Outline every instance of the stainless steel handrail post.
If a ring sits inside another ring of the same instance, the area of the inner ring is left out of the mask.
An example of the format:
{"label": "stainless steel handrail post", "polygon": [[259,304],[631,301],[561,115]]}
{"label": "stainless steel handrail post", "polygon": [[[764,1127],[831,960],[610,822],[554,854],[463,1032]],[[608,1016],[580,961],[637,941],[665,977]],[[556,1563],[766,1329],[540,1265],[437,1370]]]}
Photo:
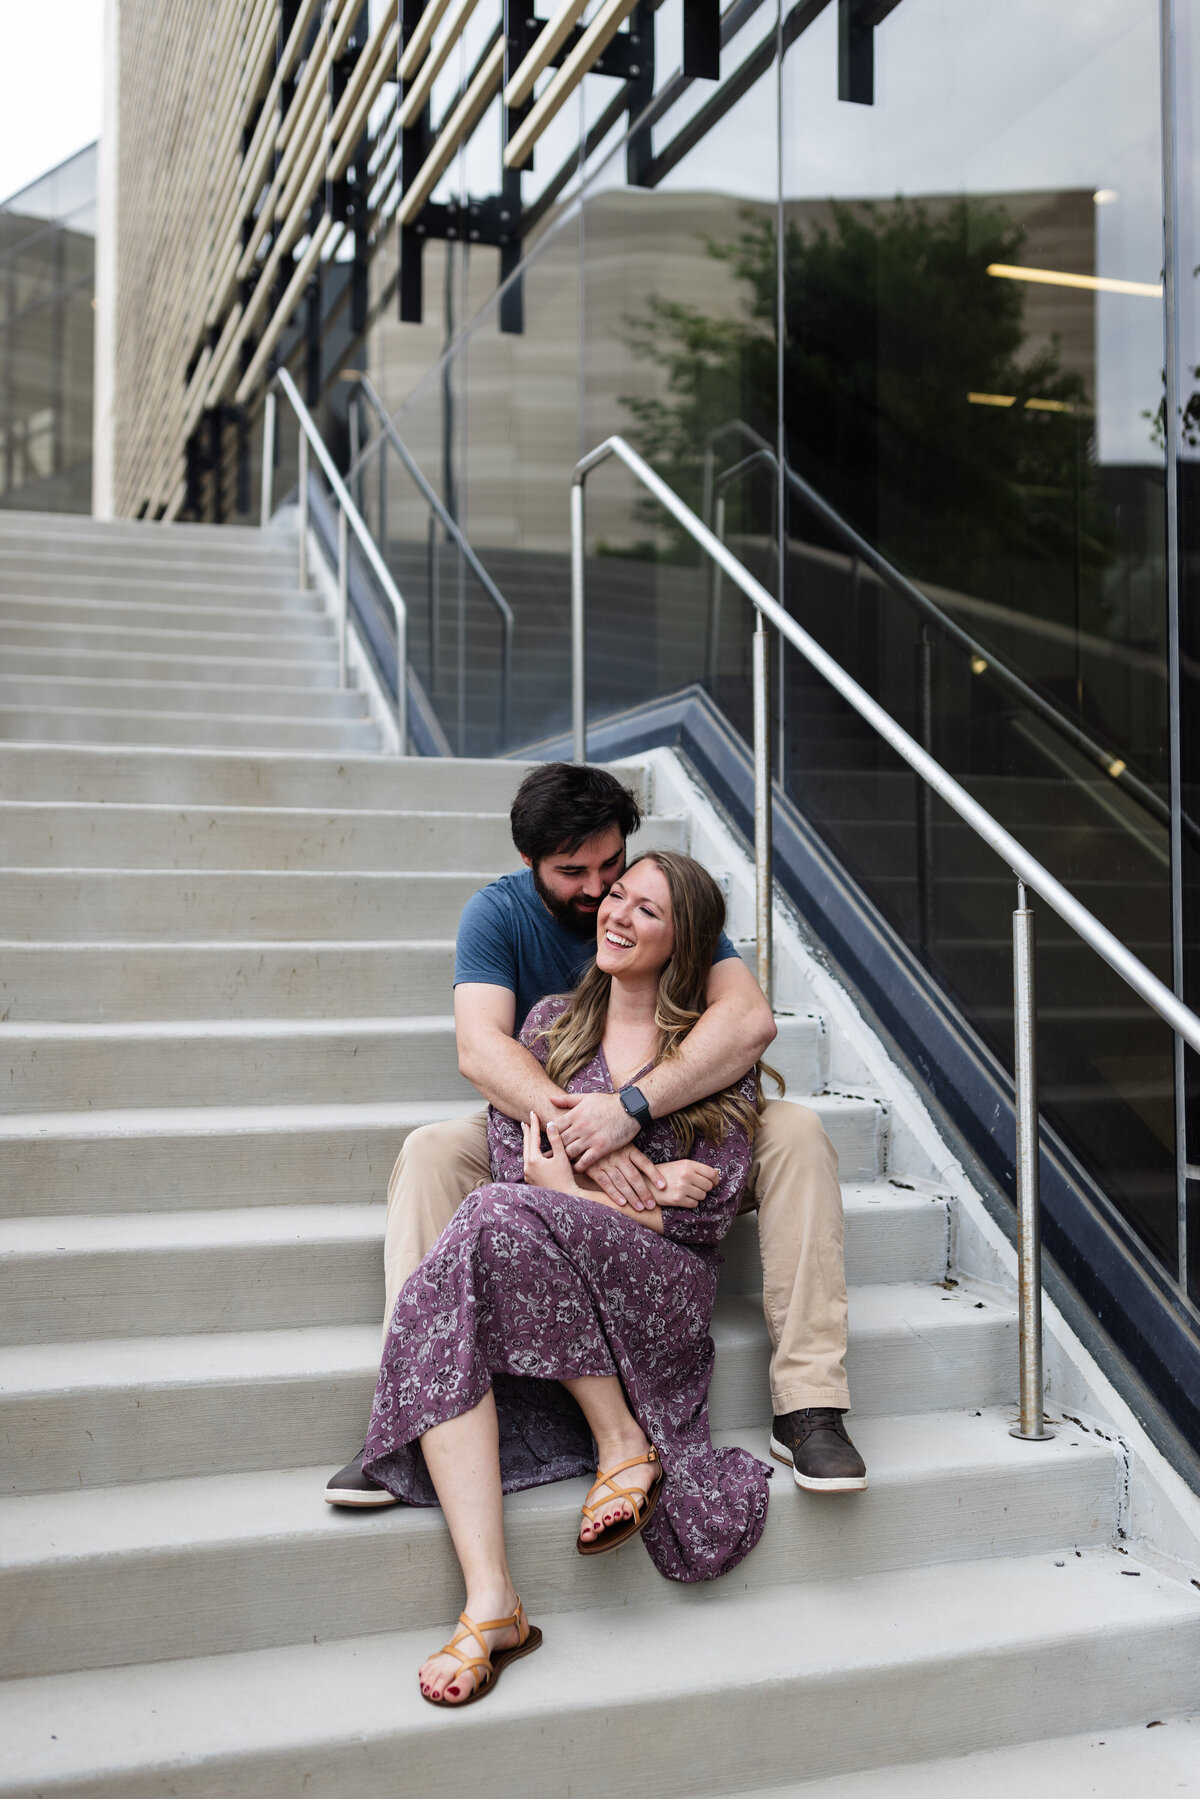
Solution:
{"label": "stainless steel handrail post", "polygon": [[269,523],[273,508],[273,485],[276,435],[276,394],[271,388],[266,395],[264,405],[260,516],[260,527],[265,528]]}
{"label": "stainless steel handrail post", "polygon": [[344,509],[338,509],[338,562],[337,575],[339,614],[339,687],[344,689],[346,685],[347,657],[348,606],[348,519]]}
{"label": "stainless steel handrail post", "polygon": [[309,447],[307,433],[301,428],[299,435],[298,480],[299,515],[298,522],[298,585],[302,591],[308,588],[308,546],[307,542],[309,511]]}
{"label": "stainless steel handrail post", "polygon": [[764,620],[759,611],[753,636],[753,720],[756,973],[759,984],[769,1003],[773,998],[773,951],[772,937],[773,911],[771,743],[770,724],[770,656],[769,639]]}
{"label": "stainless steel handrail post", "polygon": [[576,763],[582,764],[587,762],[586,682],[585,518],[584,479],[588,470],[581,465],[577,469],[571,491],[571,677],[573,756]]}
{"label": "stainless steel handrail post", "polygon": [[1024,1441],[1044,1441],[1055,1434],[1046,1428],[1043,1416],[1043,1358],[1042,1349],[1039,1136],[1037,1087],[1034,911],[1027,905],[1026,885],[1018,879],[1018,903],[1013,915],[1014,1055],[1016,1115],[1017,1244],[1019,1295],[1019,1423],[1011,1428],[1010,1435]]}
{"label": "stainless steel handrail post", "polygon": [[[397,667],[395,715],[399,755],[407,754],[408,683],[407,614],[405,603],[374,539],[354,504],[338,470],[288,371],[282,367],[275,378],[299,421],[302,470],[307,473],[308,446],[316,457],[335,500],[359,543],[362,553],[392,608],[395,622]],[[302,495],[307,496],[307,481],[302,486]]]}

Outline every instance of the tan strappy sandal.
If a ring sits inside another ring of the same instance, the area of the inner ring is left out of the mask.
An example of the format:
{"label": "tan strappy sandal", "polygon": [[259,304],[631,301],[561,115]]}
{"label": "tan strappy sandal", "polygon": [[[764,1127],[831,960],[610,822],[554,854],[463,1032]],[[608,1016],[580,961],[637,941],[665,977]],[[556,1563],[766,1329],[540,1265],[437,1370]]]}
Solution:
{"label": "tan strappy sandal", "polygon": [[[600,1470],[581,1509],[586,1521],[595,1526],[596,1516],[617,1499],[627,1499],[635,1509],[632,1517],[604,1528],[600,1536],[586,1541],[579,1535],[576,1547],[581,1555],[593,1555],[610,1551],[641,1532],[653,1514],[661,1493],[663,1476],[661,1468],[647,1491],[617,1483],[614,1477],[634,1466],[659,1463],[658,1451],[652,1446],[644,1454],[630,1458],[608,1471]],[[602,1499],[594,1500],[593,1496],[601,1485],[610,1488]]]}
{"label": "tan strappy sandal", "polygon": [[[543,1638],[540,1628],[530,1626],[518,1597],[517,1608],[510,1616],[477,1624],[464,1612],[459,1615],[460,1628],[450,1642],[434,1653],[452,1655],[461,1665],[459,1678],[469,1670],[475,1675],[475,1683],[470,1694],[462,1700],[448,1700],[421,1693],[428,1703],[453,1710],[472,1703],[493,1689],[504,1666],[509,1662],[532,1652],[541,1645]],[[501,1629],[507,1626],[516,1626],[519,1632],[518,1643],[489,1653],[482,1632]],[[469,1656],[457,1646],[472,1635],[484,1651],[483,1656]]]}

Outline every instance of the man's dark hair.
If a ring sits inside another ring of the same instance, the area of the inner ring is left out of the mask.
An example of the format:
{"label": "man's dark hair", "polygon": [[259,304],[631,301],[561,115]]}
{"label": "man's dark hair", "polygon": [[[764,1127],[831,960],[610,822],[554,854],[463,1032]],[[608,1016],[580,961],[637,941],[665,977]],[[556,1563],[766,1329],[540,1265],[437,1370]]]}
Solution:
{"label": "man's dark hair", "polygon": [[521,782],[510,812],[512,835],[517,851],[535,863],[555,853],[570,852],[615,824],[626,839],[641,822],[641,808],[633,793],[612,775],[598,767],[561,762],[539,765]]}

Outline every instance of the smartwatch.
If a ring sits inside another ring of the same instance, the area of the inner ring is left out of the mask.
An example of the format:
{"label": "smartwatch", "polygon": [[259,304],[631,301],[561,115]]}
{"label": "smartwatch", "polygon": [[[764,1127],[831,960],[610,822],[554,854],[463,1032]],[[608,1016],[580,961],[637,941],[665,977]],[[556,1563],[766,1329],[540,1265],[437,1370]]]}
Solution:
{"label": "smartwatch", "polygon": [[640,1129],[648,1128],[653,1123],[649,1103],[638,1087],[631,1084],[620,1090],[618,1096],[628,1115],[634,1119]]}

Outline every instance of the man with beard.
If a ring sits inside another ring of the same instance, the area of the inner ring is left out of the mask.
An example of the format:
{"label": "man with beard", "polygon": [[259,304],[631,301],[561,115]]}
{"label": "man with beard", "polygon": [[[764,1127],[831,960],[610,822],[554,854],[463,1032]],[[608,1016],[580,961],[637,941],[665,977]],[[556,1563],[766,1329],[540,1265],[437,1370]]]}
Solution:
{"label": "man with beard", "polygon": [[[477,891],[462,912],[456,943],[455,1022],[460,1070],[489,1103],[511,1118],[557,1117],[570,1160],[619,1204],[647,1210],[661,1197],[662,1177],[634,1143],[643,1124],[681,1109],[736,1082],[759,1060],[777,1033],[770,1006],[724,932],[709,977],[706,1009],[676,1055],[619,1092],[565,1095],[515,1035],[538,1000],[573,988],[594,955],[599,904],[625,868],[625,842],[642,818],[634,795],[604,769],[553,762],[539,766],[522,782],[511,809],[512,836],[525,867]],[[817,1491],[847,1491],[866,1486],[865,1468],[840,1419],[850,1403],[845,1373],[846,1293],[842,1261],[842,1210],[835,1152],[813,1110],[778,1099],[767,1103],[756,1136],[747,1203],[757,1206],[764,1277],[764,1309],[773,1344],[771,1454],[792,1465],[797,1484]],[[385,1248],[385,1332],[401,1287],[438,1238],[464,1197],[490,1179],[484,1112],[415,1129],[405,1141],[389,1182]],[[374,1507],[398,1502],[362,1472],[361,1453],[327,1483],[326,1498],[332,1504]]]}

